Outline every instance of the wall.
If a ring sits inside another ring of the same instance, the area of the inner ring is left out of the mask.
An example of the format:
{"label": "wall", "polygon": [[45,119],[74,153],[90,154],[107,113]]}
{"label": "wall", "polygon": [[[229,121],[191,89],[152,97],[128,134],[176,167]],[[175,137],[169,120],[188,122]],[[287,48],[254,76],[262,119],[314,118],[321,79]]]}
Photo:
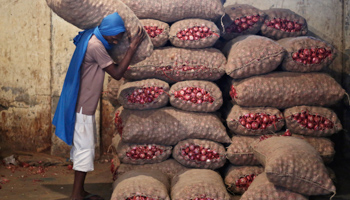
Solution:
{"label": "wall", "polygon": [[[45,0],[0,0],[0,25],[1,29],[0,34],[0,125],[0,149],[10,148],[19,150],[38,151],[51,150],[51,154],[67,156],[70,147],[63,143],[54,136],[54,127],[51,122],[60,94],[68,65],[74,50],[72,40],[79,30],[50,11],[46,4]],[[290,9],[306,18],[311,34],[332,43],[341,53],[330,67],[329,71],[350,93],[350,62],[349,58],[350,50],[350,10],[349,0],[227,0],[226,5],[237,3],[246,3],[261,9],[275,8],[286,8]],[[114,107],[104,98],[96,114],[98,122],[101,115],[103,127],[100,127],[103,152],[107,151],[113,128],[109,125],[112,123]],[[350,118],[350,112],[344,108],[344,116],[340,116],[346,122]],[[345,123],[344,125],[348,131],[350,126]]]}

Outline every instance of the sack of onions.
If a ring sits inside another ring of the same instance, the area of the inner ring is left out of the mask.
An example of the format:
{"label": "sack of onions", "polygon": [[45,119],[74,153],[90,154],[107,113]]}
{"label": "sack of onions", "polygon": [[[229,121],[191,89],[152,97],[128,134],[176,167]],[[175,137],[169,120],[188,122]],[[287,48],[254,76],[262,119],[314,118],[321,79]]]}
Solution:
{"label": "sack of onions", "polygon": [[212,170],[204,169],[191,169],[184,172],[180,173],[173,177],[171,184],[172,185],[171,192],[171,199],[174,200],[190,200],[188,199],[195,200],[199,199],[212,200],[229,200],[230,197],[226,189],[221,176],[216,172]]}
{"label": "sack of onions", "polygon": [[335,112],[328,108],[323,107],[309,106],[295,106],[297,107],[292,107],[285,110],[284,114],[286,122],[286,128],[290,130],[293,133],[310,136],[319,136],[323,137],[325,136],[329,136],[342,130],[342,125]]}
{"label": "sack of onions", "polygon": [[140,164],[138,165],[147,164],[158,163],[163,161],[167,159],[171,154],[172,152],[172,148],[171,146],[152,144],[131,144],[125,143],[121,141],[121,137],[119,135],[115,135],[112,140],[112,145],[116,150],[118,156],[121,163],[132,164]]}
{"label": "sack of onions", "polygon": [[212,47],[215,43],[220,37],[220,32],[216,25],[212,22],[207,20],[201,19],[186,19],[184,20],[178,21],[171,25],[169,35],[169,39],[172,44],[177,47],[188,48],[201,48]]}
{"label": "sack of onions", "polygon": [[159,1],[153,0],[122,0],[136,15],[139,19],[155,19],[166,22],[173,22],[188,18],[200,18],[215,21],[224,14],[224,9],[221,0],[200,0],[202,1],[194,0],[190,0],[185,2],[182,0],[163,0]]}
{"label": "sack of onions", "polygon": [[284,127],[285,123],[284,118],[282,114],[278,109],[270,107],[241,107],[238,105],[234,105],[231,111],[226,120],[228,128],[234,133],[240,135],[259,135],[270,134],[276,132],[280,130]]}
{"label": "sack of onions", "polygon": [[113,191],[112,195],[111,200],[122,200],[120,199],[126,200],[145,199],[170,200],[169,195],[170,184],[168,176],[156,170],[142,169],[137,170],[133,170],[125,173],[118,178],[113,184]]}
{"label": "sack of onions", "polygon": [[227,148],[226,153],[226,157],[229,161],[231,164],[241,166],[249,166],[260,165],[253,152],[250,147],[250,145],[259,140],[259,136],[233,136],[232,139],[231,143]]}
{"label": "sack of onions", "polygon": [[263,11],[258,9],[253,6],[246,4],[235,4],[233,5],[225,6],[225,15],[222,20],[217,22],[217,26],[219,27],[221,32],[221,36],[226,40],[230,40],[241,35],[257,34],[260,30],[263,23],[266,15]]}
{"label": "sack of onions", "polygon": [[225,185],[226,185],[229,192],[236,194],[243,194],[249,187],[257,175],[261,174],[264,170],[264,168],[260,166],[238,166],[230,165],[224,175],[224,179]]}
{"label": "sack of onions", "polygon": [[120,87],[118,93],[117,98],[119,102],[124,108],[141,110],[152,109],[163,107],[168,104],[169,96],[168,91],[169,93],[169,84],[163,81],[155,79],[148,79],[146,80],[136,81],[132,82],[128,82]]}
{"label": "sack of onions", "polygon": [[307,22],[303,17],[288,9],[276,8],[272,8],[264,11],[267,15],[263,24],[261,27],[261,35],[277,40],[288,37],[293,37],[302,36],[306,35],[308,31]]}
{"label": "sack of onions", "polygon": [[286,38],[276,41],[286,49],[287,53],[281,65],[283,70],[287,71],[300,72],[311,72],[320,71],[326,67],[334,60],[337,55],[337,50],[330,44],[320,39],[314,37],[308,36],[302,36],[300,37]]}
{"label": "sack of onions", "polygon": [[270,74],[251,77],[238,82],[233,81],[233,84],[231,88],[230,94],[234,102],[241,106],[261,106],[274,107],[280,109],[303,105],[314,106],[328,106],[336,103],[343,98],[345,91],[330,75],[323,73],[304,73],[282,72],[269,73]]}
{"label": "sack of onions", "polygon": [[182,110],[190,111],[207,112],[213,112],[219,109],[223,103],[222,93],[219,87],[214,83],[207,81],[198,81],[194,80],[192,81],[184,81],[176,83],[171,87],[169,92],[170,98],[170,104],[173,106]]}
{"label": "sack of onions", "polygon": [[140,21],[151,39],[152,43],[154,46],[155,47],[160,47],[165,45],[168,40],[169,36],[169,32],[170,28],[168,24],[164,22],[158,20],[150,19],[141,19]]}
{"label": "sack of onions", "polygon": [[252,146],[255,156],[264,167],[268,179],[276,186],[283,187],[291,191],[306,195],[325,195],[335,193],[335,187],[330,178],[327,170],[318,152],[310,144],[303,140],[295,137],[271,137],[255,143]]}
{"label": "sack of onions", "polygon": [[[119,15],[120,15],[124,22],[126,30],[133,38],[137,33],[138,27],[142,27],[142,24],[132,10],[120,0],[108,1],[110,0],[101,0],[97,1],[93,0],[46,0],[49,7],[59,16],[68,22],[82,29],[87,29],[92,28],[98,26],[104,17],[117,11]],[[143,60],[151,55],[153,51],[153,45],[149,37],[146,37],[142,42],[138,48],[131,62],[133,65]],[[112,50],[109,52],[114,61],[118,63],[123,59],[129,47],[129,43],[128,34],[124,34],[123,38],[118,44],[113,46]]]}
{"label": "sack of onions", "polygon": [[174,148],[172,154],[173,158],[183,165],[187,167],[198,168],[212,169],[216,169],[221,167],[226,163],[225,149],[223,145],[219,143],[213,141],[196,139],[188,139],[178,143]]}
{"label": "sack of onions", "polygon": [[324,163],[331,163],[333,160],[335,153],[334,144],[329,138],[319,137],[312,137],[294,134],[291,135],[294,137],[296,137],[304,140],[314,147],[321,157]]}
{"label": "sack of onions", "polygon": [[[116,167],[116,165],[112,163],[111,170],[114,176],[114,180],[120,176],[121,175],[127,172],[132,170],[145,169],[150,169],[159,171],[165,174],[170,178],[171,178],[178,173],[187,169],[189,168],[187,168],[176,161],[177,160],[172,159],[168,159],[164,161],[159,163],[149,164],[140,165],[126,164],[121,163],[119,167]],[[118,158],[114,159],[113,160],[114,163]]]}
{"label": "sack of onions", "polygon": [[284,48],[276,42],[268,38],[260,36],[252,35],[247,35],[245,36],[240,36],[234,39],[225,45],[223,52],[227,57],[226,74],[236,79],[240,78],[244,78],[256,75],[264,74],[272,71],[276,69],[281,63],[286,52]]}
{"label": "sack of onions", "polygon": [[171,47],[165,47],[163,48],[155,49],[152,55],[142,62],[135,65],[131,65],[125,73],[124,77],[131,80],[137,80],[149,78],[155,78],[163,80],[170,83],[187,80],[208,80],[212,81],[217,80],[223,76],[225,72],[226,57],[217,49],[212,48],[200,49],[187,49]]}
{"label": "sack of onions", "polygon": [[230,143],[231,141],[221,120],[215,114],[187,112],[176,109],[172,107],[166,107],[155,110],[132,111],[125,115],[127,119],[122,119],[123,123],[123,128],[122,141],[128,143],[145,143],[167,145],[175,145],[180,141],[186,139],[206,139],[222,143]]}
{"label": "sack of onions", "polygon": [[265,172],[263,172],[256,177],[246,192],[242,195],[241,200],[275,200],[279,199],[302,200],[308,200],[309,198],[300,194],[290,191],[282,187],[276,186],[272,183],[269,180]]}

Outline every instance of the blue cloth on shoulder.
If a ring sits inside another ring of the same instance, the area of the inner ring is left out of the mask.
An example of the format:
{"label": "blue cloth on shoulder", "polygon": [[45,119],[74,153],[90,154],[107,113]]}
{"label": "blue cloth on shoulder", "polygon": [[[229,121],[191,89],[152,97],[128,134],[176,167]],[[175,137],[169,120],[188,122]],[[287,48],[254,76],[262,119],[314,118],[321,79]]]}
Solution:
{"label": "blue cloth on shoulder", "polygon": [[125,32],[125,28],[124,23],[122,19],[117,12],[109,15],[104,18],[99,26],[95,28],[85,30],[80,32],[74,39],[74,44],[77,46],[73,55],[66,75],[61,94],[55,113],[52,124],[56,126],[55,134],[66,143],[69,145],[72,145],[73,141],[74,130],[76,117],[76,106],[80,85],[80,68],[82,63],[85,56],[86,50],[90,39],[93,34],[102,42],[106,49],[111,49],[112,45],[107,42],[102,36],[110,36],[117,35],[122,32]]}

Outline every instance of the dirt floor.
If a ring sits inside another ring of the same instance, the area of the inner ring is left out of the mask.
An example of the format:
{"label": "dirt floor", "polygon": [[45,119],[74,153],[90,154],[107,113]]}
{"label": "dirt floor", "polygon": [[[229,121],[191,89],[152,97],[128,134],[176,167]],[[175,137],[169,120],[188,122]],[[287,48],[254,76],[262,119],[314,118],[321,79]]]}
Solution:
{"label": "dirt floor", "polygon": [[[25,164],[21,166],[6,166],[0,162],[0,200],[17,200],[21,199],[32,200],[61,200],[68,199],[71,192],[74,175],[74,171],[70,167],[71,163],[64,159],[59,157],[55,157],[45,154],[22,152],[17,152],[11,155],[16,155],[16,159],[29,165]],[[95,171],[88,173],[86,181],[86,190],[92,193],[102,195],[106,200],[110,199],[112,192],[112,174],[110,170],[110,160],[113,156],[104,155],[102,158],[95,162]],[[337,194],[332,200],[350,200],[350,162],[342,159],[337,159],[330,166],[334,171],[336,175],[336,180]],[[321,196],[319,197],[310,197],[311,200],[328,200],[331,196]],[[237,195],[234,199],[240,199]]]}

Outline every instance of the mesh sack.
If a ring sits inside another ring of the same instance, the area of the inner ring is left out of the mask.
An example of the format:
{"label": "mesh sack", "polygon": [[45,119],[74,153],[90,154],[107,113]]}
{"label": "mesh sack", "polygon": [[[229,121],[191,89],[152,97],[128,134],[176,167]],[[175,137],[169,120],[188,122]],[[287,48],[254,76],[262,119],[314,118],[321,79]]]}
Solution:
{"label": "mesh sack", "polygon": [[316,106],[320,106],[333,105],[343,98],[345,91],[332,77],[324,73],[303,73],[281,72],[270,73],[270,74],[251,77],[238,82],[233,82],[230,93],[233,98],[234,102],[241,106],[263,106],[279,108],[280,109],[303,105]]}
{"label": "mesh sack", "polygon": [[182,110],[190,111],[207,112],[213,112],[219,109],[223,105],[222,93],[219,87],[214,83],[207,81],[199,81],[193,80],[191,81],[184,81],[176,83],[171,87],[169,92],[170,98],[170,104],[173,106]]}
{"label": "mesh sack", "polygon": [[303,17],[288,9],[276,8],[272,8],[263,12],[267,15],[263,24],[261,27],[261,31],[260,33],[264,36],[277,40],[288,37],[296,37],[306,35],[308,31],[307,22]]}
{"label": "mesh sack", "polygon": [[221,167],[226,163],[225,149],[223,145],[219,143],[207,140],[193,139],[188,139],[179,142],[174,148],[172,154],[173,158],[183,165],[187,167],[198,168],[212,169],[216,169]]}
{"label": "mesh sack", "polygon": [[171,184],[171,200],[194,200],[197,198],[203,198],[209,200],[230,200],[230,196],[226,190],[225,186],[221,177],[217,172],[211,170],[205,169],[191,169],[184,172],[180,173],[173,177]]}
{"label": "mesh sack", "polygon": [[169,90],[169,84],[163,81],[155,79],[148,79],[146,80],[136,81],[132,82],[128,82],[122,85],[119,89],[117,97],[118,101],[124,108],[141,110],[152,109],[163,107],[167,105],[169,98],[168,94]]}
{"label": "mesh sack", "polygon": [[[68,22],[82,29],[89,29],[98,26],[104,17],[117,11],[125,23],[126,32],[130,33],[131,37],[134,37],[137,33],[138,27],[141,27],[142,25],[138,18],[135,15],[124,3],[118,0],[97,0],[46,0],[49,7],[59,16]],[[113,46],[109,53],[115,62],[119,63],[124,57],[129,47],[129,43],[128,34],[124,34],[122,39],[117,43],[119,44]],[[140,45],[134,55],[131,62],[133,65],[143,60],[151,55],[153,51],[153,46],[151,41],[149,37],[146,37]]]}
{"label": "mesh sack", "polygon": [[169,39],[172,44],[177,47],[186,48],[203,48],[212,47],[220,37],[220,32],[216,25],[212,22],[207,20],[199,19],[187,19],[178,21],[171,25],[169,35]]}
{"label": "mesh sack", "polygon": [[223,51],[227,57],[226,74],[236,79],[250,77],[250,76],[264,74],[272,71],[276,69],[282,61],[284,56],[286,52],[283,47],[276,42],[268,38],[260,36],[252,35],[244,35],[246,36],[241,36],[234,39],[225,45]]}
{"label": "mesh sack", "polygon": [[168,41],[170,28],[168,24],[164,22],[158,20],[150,19],[142,19],[140,21],[144,27],[146,31],[150,37],[153,45],[155,46],[153,47],[161,47],[165,45],[167,41]]}
{"label": "mesh sack", "polygon": [[257,159],[254,154],[254,153],[250,147],[250,145],[259,140],[259,137],[249,136],[233,136],[232,139],[231,143],[227,148],[226,152],[226,156],[230,163],[234,165],[241,166],[249,166],[260,165],[259,161]]}
{"label": "mesh sack", "polygon": [[314,37],[308,36],[299,36],[301,37],[286,38],[276,41],[286,49],[287,53],[284,58],[281,64],[283,70],[287,71],[298,72],[311,72],[320,71],[327,67],[334,60],[337,55],[337,50],[330,44],[320,39]]}
{"label": "mesh sack", "polygon": [[171,47],[165,47],[163,48],[155,49],[151,56],[142,62],[135,65],[131,65],[124,75],[125,78],[133,80],[137,80],[149,78],[155,78],[163,80],[170,83],[187,80],[209,80],[211,81],[218,80],[225,72],[226,57],[218,50],[213,48],[201,49],[187,49]]}
{"label": "mesh sack", "polygon": [[285,124],[284,118],[282,114],[278,109],[270,107],[241,107],[237,105],[234,105],[226,120],[227,125],[230,130],[234,133],[240,135],[259,135],[270,134],[277,131],[281,130]]}

